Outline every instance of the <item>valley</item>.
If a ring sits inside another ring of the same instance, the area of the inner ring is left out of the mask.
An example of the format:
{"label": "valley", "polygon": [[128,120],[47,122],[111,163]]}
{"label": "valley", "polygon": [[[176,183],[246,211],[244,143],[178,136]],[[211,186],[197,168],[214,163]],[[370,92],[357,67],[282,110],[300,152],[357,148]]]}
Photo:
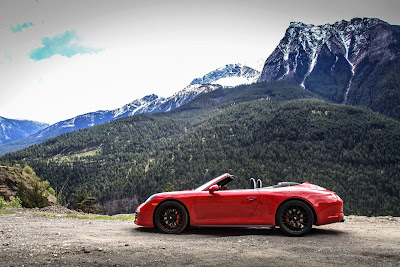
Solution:
{"label": "valley", "polygon": [[[288,81],[259,83],[214,91],[200,96],[190,103],[168,113],[148,114],[133,116],[58,137],[20,151],[3,156],[0,160],[11,164],[26,163],[33,167],[37,174],[52,185],[58,193],[62,188],[67,201],[83,186],[96,197],[99,203],[128,198],[134,199],[138,202],[114,212],[129,213],[138,204],[154,193],[161,192],[172,186],[174,190],[192,189],[213,177],[228,172],[238,177],[235,188],[248,188],[249,177],[260,178],[266,186],[283,181],[310,182],[334,191],[343,197],[345,214],[374,215],[400,215],[398,195],[399,189],[398,182],[400,150],[400,122],[361,108],[332,104],[316,99],[314,95]],[[105,214],[113,214],[109,210],[103,209]]]}
{"label": "valley", "polygon": [[[345,214],[376,216],[388,215],[400,216],[399,196],[400,162],[400,127],[398,106],[400,102],[399,57],[400,27],[375,18],[355,18],[351,20],[316,26],[299,22],[291,23],[276,49],[268,58],[261,73],[242,64],[229,64],[196,78],[184,89],[165,99],[153,94],[134,101],[116,110],[88,113],[55,124],[27,138],[1,146],[1,154],[13,151],[0,157],[0,164],[13,166],[29,164],[42,179],[47,180],[67,205],[77,191],[83,188],[96,198],[100,212],[107,214],[129,213],[150,195],[167,190],[184,190],[191,189],[211,178],[227,172],[239,177],[234,187],[247,189],[249,177],[260,178],[265,186],[283,181],[310,182],[334,191],[344,199]],[[241,82],[235,86],[221,86],[229,80]]]}

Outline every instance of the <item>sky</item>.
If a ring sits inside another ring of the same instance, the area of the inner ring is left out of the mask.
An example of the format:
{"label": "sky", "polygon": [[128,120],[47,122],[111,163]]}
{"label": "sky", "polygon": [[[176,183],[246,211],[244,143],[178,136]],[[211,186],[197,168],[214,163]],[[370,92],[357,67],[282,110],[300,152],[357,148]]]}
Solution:
{"label": "sky", "polygon": [[287,0],[283,1],[255,0],[140,0],[0,0],[0,116],[13,119],[28,119],[52,124],[75,116],[94,111],[114,109],[153,93],[163,97],[168,97],[187,86],[192,80],[226,64],[241,63],[261,71],[264,62],[283,37],[290,22],[295,21],[318,25],[359,17],[375,17],[400,26],[400,0]]}

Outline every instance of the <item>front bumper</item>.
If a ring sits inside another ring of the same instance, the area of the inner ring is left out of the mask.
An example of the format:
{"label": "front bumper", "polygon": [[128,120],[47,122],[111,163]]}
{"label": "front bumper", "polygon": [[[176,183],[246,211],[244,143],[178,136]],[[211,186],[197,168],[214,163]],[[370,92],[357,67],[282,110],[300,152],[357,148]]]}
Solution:
{"label": "front bumper", "polygon": [[152,227],[154,227],[153,220],[153,212],[149,211],[141,210],[136,210],[135,213],[135,218],[134,223],[141,226]]}

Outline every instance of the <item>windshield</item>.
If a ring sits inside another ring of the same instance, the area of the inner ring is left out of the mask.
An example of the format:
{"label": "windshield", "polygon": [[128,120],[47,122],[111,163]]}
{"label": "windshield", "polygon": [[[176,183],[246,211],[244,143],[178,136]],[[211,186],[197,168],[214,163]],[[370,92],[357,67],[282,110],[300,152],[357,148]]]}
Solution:
{"label": "windshield", "polygon": [[231,175],[228,174],[224,174],[202,185],[195,189],[193,190],[196,191],[202,191],[206,189],[220,180],[229,176]]}

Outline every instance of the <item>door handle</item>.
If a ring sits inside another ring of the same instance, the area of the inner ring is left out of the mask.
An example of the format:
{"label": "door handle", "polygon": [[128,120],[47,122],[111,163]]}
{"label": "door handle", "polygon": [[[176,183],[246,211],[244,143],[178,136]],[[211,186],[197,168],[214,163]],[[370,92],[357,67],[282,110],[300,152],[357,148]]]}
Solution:
{"label": "door handle", "polygon": [[256,200],[257,197],[255,196],[249,196],[248,195],[247,200],[251,201]]}

